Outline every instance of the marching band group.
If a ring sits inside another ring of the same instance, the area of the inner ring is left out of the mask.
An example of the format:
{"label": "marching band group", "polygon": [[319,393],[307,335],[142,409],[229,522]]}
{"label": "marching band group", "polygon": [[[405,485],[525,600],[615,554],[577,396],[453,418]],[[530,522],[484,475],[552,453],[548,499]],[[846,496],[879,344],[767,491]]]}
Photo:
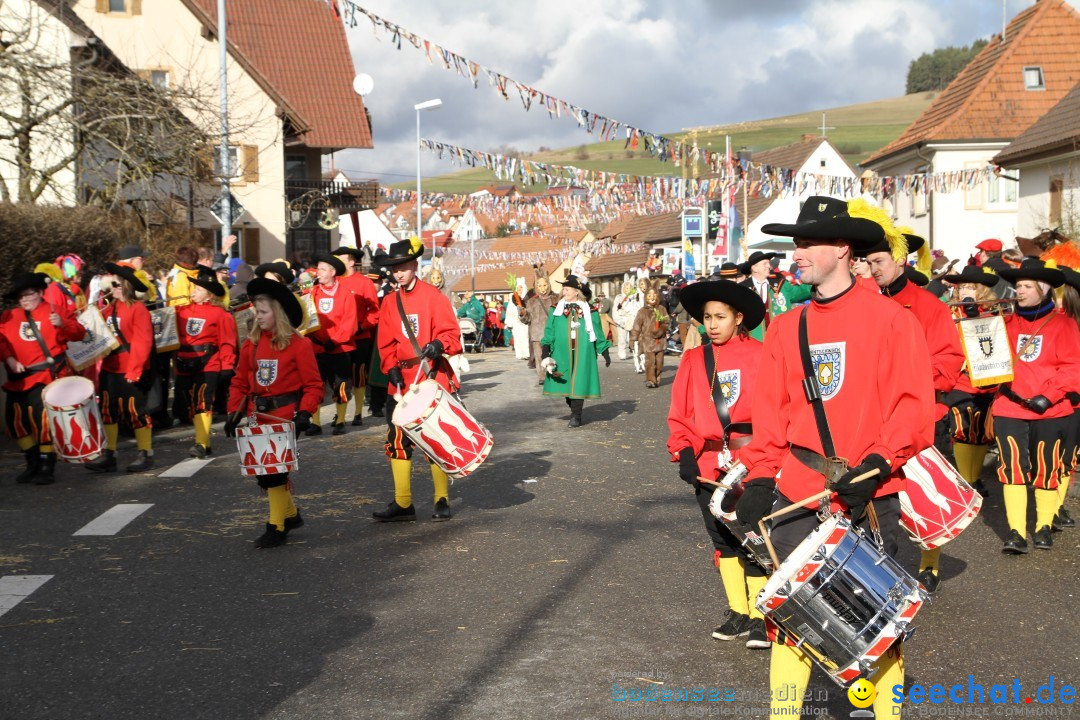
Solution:
{"label": "marching band group", "polygon": [[[908,255],[926,251],[924,240],[865,202],[816,197],[807,200],[795,223],[766,225],[763,232],[793,238],[801,285],[773,286],[767,275],[769,255],[754,254],[749,281],[734,283],[726,271],[682,288],[679,301],[705,342],[684,353],[672,387],[667,448],[681,478],[693,486],[730,610],[712,636],[772,650],[770,685],[805,687],[814,661],[843,683],[865,675],[878,687],[875,712],[892,715],[890,686],[903,682],[903,631],[923,599],[938,588],[941,541],[923,541],[917,589],[898,600],[890,632],[832,647],[821,628],[791,618],[828,612],[800,602],[798,589],[813,568],[802,547],[831,521],[836,532],[824,545],[841,549],[848,538],[888,573],[910,514],[914,462],[970,491],[966,522],[977,513],[987,489],[979,477],[989,445],[994,442],[1009,532],[1001,550],[1012,555],[1053,547],[1053,533],[1076,525],[1063,503],[1076,460],[1080,396],[1080,272],[1035,258],[992,272],[985,261],[943,278],[951,287],[950,303],[921,287]],[[490,448],[455,397],[459,382],[449,358],[462,352],[461,330],[449,298],[417,275],[423,248],[416,239],[396,243],[373,259],[384,272],[371,278],[359,271],[360,253],[347,247],[312,258],[317,282],[305,295],[295,293],[293,270],[282,261],[262,265],[229,309],[224,283],[187,248],[180,250],[163,299],[158,300],[137,248],[125,248],[107,270],[100,299],[87,310],[85,294],[57,265],[18,275],[5,297],[18,305],[0,315],[0,359],[6,364],[6,428],[27,457],[17,482],[53,483],[59,443],[70,443],[66,424],[53,422],[49,385],[77,373],[94,384],[87,397],[74,403],[103,425],[104,442],[83,460],[91,472],[116,472],[120,426],[133,432],[138,452],[126,470],[142,472],[154,464],[151,430],[172,386],[175,411],[194,425],[193,457],[208,458],[215,399],[227,398],[226,436],[292,423],[287,432],[321,434],[320,408],[328,388],[334,403],[331,434],[344,434],[349,399],[355,402],[353,425],[361,425],[366,388],[372,387],[371,407],[388,418],[385,448],[393,479],[393,501],[372,515],[379,521],[415,520],[410,470],[417,445],[429,461],[434,489],[433,520],[450,519],[449,479],[472,471],[451,468],[440,457],[440,442],[471,450],[476,467]],[[519,308],[545,396],[566,398],[572,428],[581,425],[584,400],[600,396],[598,357],[610,366],[609,343],[586,278],[568,274],[554,295],[547,277],[541,275]],[[616,333],[620,358],[634,342],[649,388],[659,385],[668,317],[654,288],[642,286],[644,304]],[[270,515],[256,547],[279,547],[303,521],[293,499],[287,458],[276,457],[252,473],[267,495]],[[420,415],[443,413],[437,437],[395,423],[395,412],[423,379],[450,407],[425,409]],[[1008,366],[989,380],[976,361],[1008,344]],[[73,369],[68,346],[96,342],[100,350]],[[972,343],[957,328],[979,318],[994,320]],[[799,695],[772,702],[775,711],[802,706]],[[997,297],[1002,279],[1015,289],[1015,298]],[[1029,496],[1034,495],[1034,527],[1028,524]],[[855,663],[836,657],[853,651]],[[871,582],[856,573],[849,583]]]}

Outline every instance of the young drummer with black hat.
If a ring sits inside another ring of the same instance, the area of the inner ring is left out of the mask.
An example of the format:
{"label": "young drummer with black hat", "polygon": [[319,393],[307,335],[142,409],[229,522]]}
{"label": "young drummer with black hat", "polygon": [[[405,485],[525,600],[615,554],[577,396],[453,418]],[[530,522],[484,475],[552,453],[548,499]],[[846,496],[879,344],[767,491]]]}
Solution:
{"label": "young drummer with black hat", "polygon": [[[753,439],[741,455],[749,476],[736,509],[738,520],[754,527],[764,515],[800,502],[827,487],[836,492],[830,510],[851,514],[853,523],[866,527],[866,505],[872,502],[878,515],[884,551],[894,557],[898,547],[901,477],[896,473],[906,461],[933,443],[934,395],[929,355],[923,335],[912,312],[855,282],[849,271],[851,257],[860,256],[886,238],[902,240],[886,214],[856,200],[849,203],[829,197],[808,197],[795,223],[765,225],[762,232],[794,238],[794,258],[804,282],[813,288],[812,302],[800,311],[783,314],[772,323],[765,341],[752,405]],[[796,641],[769,623],[773,645],[770,676],[773,714],[798,714],[810,675],[811,659],[796,646]],[[878,662],[872,679],[877,689],[875,712],[879,718],[896,713],[891,687],[903,683],[902,645],[896,644]],[[772,541],[782,562],[818,525],[816,506],[795,511],[773,524]],[[877,472],[871,479],[855,480],[866,472]]]}
{"label": "young drummer with black hat", "polygon": [[[461,352],[459,325],[450,301],[436,288],[418,278],[418,258],[425,252],[422,243],[415,235],[409,240],[392,243],[387,254],[374,256],[374,263],[390,270],[399,289],[384,297],[380,312],[377,338],[382,370],[387,374],[389,395],[385,409],[388,428],[385,450],[391,466],[394,485],[394,499],[385,509],[373,512],[374,519],[381,521],[415,521],[416,514],[412,499],[411,478],[413,443],[393,422],[393,414],[400,396],[408,386],[423,379],[421,372],[425,371],[447,392],[455,393],[460,386],[447,357]],[[448,520],[451,516],[448,494],[449,478],[445,471],[429,459],[434,489],[434,510],[431,518],[438,521]]]}
{"label": "young drummer with black hat", "polygon": [[198,459],[212,455],[210,436],[214,398],[220,374],[233,372],[236,364],[237,344],[236,323],[230,314],[212,300],[224,297],[225,289],[211,272],[205,271],[191,279],[190,304],[177,309],[177,323],[180,345],[175,358],[176,379],[174,392],[186,398],[191,420],[195,430],[195,441],[190,454]]}
{"label": "young drummer with black hat", "polygon": [[[345,434],[345,417],[348,403],[352,390],[352,354],[356,348],[355,339],[358,324],[357,305],[352,291],[338,279],[347,272],[344,263],[336,255],[321,253],[313,256],[312,260],[316,263],[317,284],[309,291],[320,323],[319,329],[307,335],[315,347],[316,357],[323,380],[330,388],[335,405],[332,435]],[[320,413],[316,412],[312,418],[312,423],[306,434],[317,435],[322,433]]]}
{"label": "young drummer with black hat", "polygon": [[[906,261],[908,255],[925,249],[925,239],[913,234],[901,232],[901,237],[891,244],[885,239],[864,252],[872,276],[881,293],[912,312],[920,326],[930,354],[936,400],[935,409],[935,446],[950,462],[953,456],[952,439],[944,396],[955,387],[965,360],[958,333],[947,305],[909,279]],[[918,578],[932,594],[939,586],[940,547],[921,552]]]}
{"label": "young drummer with black hat", "polygon": [[[303,432],[321,405],[324,388],[311,342],[295,330],[303,322],[304,314],[299,301],[284,284],[265,278],[255,278],[248,285],[248,294],[254,305],[256,327],[240,349],[236,375],[231,383],[228,407],[230,415],[225,425],[226,436],[233,437],[237,426],[244,417],[257,413],[262,414],[261,422],[271,417],[294,423],[296,433]],[[269,507],[269,518],[263,534],[255,540],[255,548],[277,547],[286,543],[288,533],[302,526],[304,522],[294,502],[288,473],[257,475],[258,486],[266,490]]]}
{"label": "young drummer with black hat", "polygon": [[106,281],[109,303],[103,311],[105,321],[119,342],[119,346],[103,359],[98,383],[99,403],[106,436],[106,448],[100,456],[85,466],[92,472],[112,472],[117,470],[116,453],[120,422],[125,421],[134,431],[138,455],[136,461],[126,467],[126,472],[143,472],[153,467],[152,420],[147,411],[147,398],[158,379],[152,369],[154,345],[153,322],[145,305],[137,300],[137,294],[146,290],[146,286],[137,275],[135,268],[124,263],[106,263],[106,269],[113,277]]}
{"label": "young drummer with black hat", "polygon": [[1017,304],[1016,313],[1006,318],[1006,327],[1015,355],[1013,382],[1001,385],[993,403],[994,427],[999,455],[998,478],[1002,484],[1006,514],[1010,530],[1002,549],[1005,554],[1026,554],[1028,484],[1034,489],[1036,516],[1033,544],[1038,549],[1050,549],[1053,545],[1051,524],[1059,506],[1057,491],[1062,469],[1062,453],[1071,424],[1072,406],[1066,394],[1079,390],[1077,379],[1080,375],[1080,330],[1072,319],[1057,312],[1051,289],[1065,284],[1062,271],[1037,259],[1027,258],[1018,269],[1001,269],[1000,276],[1015,287]]}
{"label": "young drummer with black hat", "polygon": [[702,486],[699,477],[715,481],[725,474],[731,463],[740,458],[742,448],[750,442],[752,393],[756,383],[762,343],[750,337],[748,332],[762,322],[767,309],[754,290],[727,280],[694,282],[683,289],[679,300],[696,324],[703,324],[710,343],[684,352],[672,388],[671,403],[667,418],[669,433],[667,447],[673,462],[679,462],[679,476],[693,488],[714,548],[713,563],[720,575],[729,606],[726,619],[711,635],[723,641],[748,635],[747,648],[769,649],[763,616],[754,601],[766,583],[765,572],[729,530],[710,513],[711,488]]}
{"label": "young drummer with black hat", "polygon": [[354,339],[355,347],[351,354],[351,360],[354,406],[353,426],[361,426],[370,364],[374,345],[374,331],[378,321],[379,301],[374,282],[360,271],[358,265],[362,260],[363,252],[354,247],[342,246],[332,253],[339,258],[345,267],[345,273],[337,279],[351,291],[356,302],[357,316],[357,327]]}
{"label": "young drummer with black hat", "polygon": [[3,296],[8,300],[17,300],[18,307],[5,311],[0,317],[0,360],[7,365],[7,380],[3,386],[6,397],[6,426],[9,436],[15,439],[26,459],[27,469],[16,476],[16,482],[23,483],[49,484],[54,481],[56,457],[41,397],[44,387],[56,378],[70,373],[65,356],[67,342],[84,339],[86,331],[72,313],[57,313],[43,300],[47,280],[43,274],[24,272],[15,276],[13,287]]}

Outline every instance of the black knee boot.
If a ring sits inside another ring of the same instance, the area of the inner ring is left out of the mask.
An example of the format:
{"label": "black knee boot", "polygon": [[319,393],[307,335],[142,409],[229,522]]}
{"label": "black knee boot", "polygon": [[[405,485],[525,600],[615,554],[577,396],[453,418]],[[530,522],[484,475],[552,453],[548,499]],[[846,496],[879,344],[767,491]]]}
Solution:
{"label": "black knee boot", "polygon": [[37,476],[41,469],[42,464],[42,460],[39,446],[34,446],[24,451],[27,466],[25,470],[16,476],[16,482],[22,484],[30,483]]}
{"label": "black knee boot", "polygon": [[582,423],[582,414],[584,402],[584,399],[568,399],[567,401],[571,411],[571,418],[568,424],[568,427],[579,427]]}
{"label": "black knee boot", "polygon": [[55,452],[52,452],[43,454],[41,469],[37,476],[34,479],[34,483],[38,485],[45,485],[54,483],[55,479],[54,475],[57,456]]}

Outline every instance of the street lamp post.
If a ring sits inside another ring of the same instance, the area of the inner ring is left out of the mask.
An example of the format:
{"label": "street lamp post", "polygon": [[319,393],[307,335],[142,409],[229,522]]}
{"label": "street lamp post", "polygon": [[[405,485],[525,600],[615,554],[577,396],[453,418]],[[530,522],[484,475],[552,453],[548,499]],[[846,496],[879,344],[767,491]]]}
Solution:
{"label": "street lamp post", "polygon": [[[441,99],[433,99],[414,105],[416,113],[417,166],[417,202],[416,206],[417,218],[417,236],[422,240],[422,204],[421,181],[421,143],[420,120],[420,111],[426,111],[435,110],[441,107],[442,103]],[[435,239],[433,233],[432,242],[432,262],[434,261],[435,255]]]}

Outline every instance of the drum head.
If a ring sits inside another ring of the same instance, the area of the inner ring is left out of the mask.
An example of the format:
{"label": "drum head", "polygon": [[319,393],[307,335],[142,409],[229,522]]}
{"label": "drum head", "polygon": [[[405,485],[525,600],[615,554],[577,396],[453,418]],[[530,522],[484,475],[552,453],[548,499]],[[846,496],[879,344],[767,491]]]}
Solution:
{"label": "drum head", "polygon": [[393,424],[401,426],[412,424],[421,418],[431,406],[436,397],[442,392],[442,388],[435,380],[427,379],[411,387],[402,395],[402,399],[395,408],[392,419]]}
{"label": "drum head", "polygon": [[42,396],[43,402],[54,407],[72,407],[80,405],[94,396],[94,383],[88,378],[73,376],[58,379],[50,383],[44,390]]}

